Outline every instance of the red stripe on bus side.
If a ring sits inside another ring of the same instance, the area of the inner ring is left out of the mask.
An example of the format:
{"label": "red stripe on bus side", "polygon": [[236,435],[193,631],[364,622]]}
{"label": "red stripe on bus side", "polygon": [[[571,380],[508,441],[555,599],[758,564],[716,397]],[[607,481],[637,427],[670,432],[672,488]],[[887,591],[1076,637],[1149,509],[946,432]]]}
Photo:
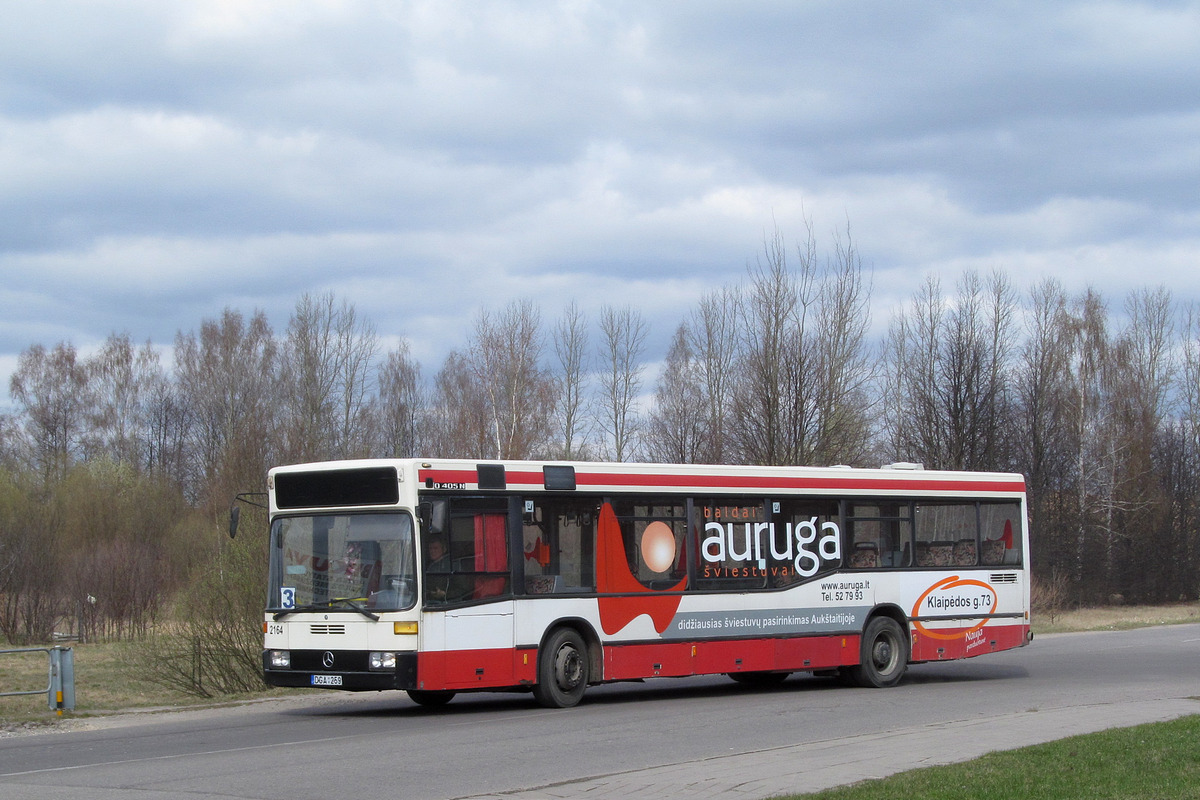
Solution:
{"label": "red stripe on bus side", "polygon": [[628,680],[646,677],[673,677],[772,671],[797,671],[831,669],[857,662],[860,639],[857,634],[784,638],[657,643],[625,645],[610,645],[605,648],[605,680]]}
{"label": "red stripe on bus side", "polygon": [[[631,644],[610,643],[603,648],[604,676],[592,676],[593,680],[617,681],[656,677],[678,677],[747,672],[828,670],[857,663],[861,638],[856,634],[754,639],[644,642]],[[533,648],[428,651],[418,655],[418,689],[461,691],[531,685],[536,679],[537,651]],[[966,634],[951,641],[914,635],[911,658],[915,662],[961,659],[1019,647],[1028,643],[1028,625],[988,625],[978,632],[981,636],[968,642]]]}
{"label": "red stripe on bus side", "polygon": [[[795,671],[832,668],[854,663],[859,650],[859,635],[848,634],[780,639],[751,639],[720,641],[657,642],[629,644],[609,644],[604,647],[604,681],[616,681],[654,677],[685,676],[777,670]],[[489,689],[532,684],[536,679],[537,650],[528,648],[420,652],[418,656],[418,688],[429,690],[455,690]]]}
{"label": "red stripe on bus side", "polygon": [[[1022,492],[1025,488],[1024,480],[1018,478],[1010,481],[998,480],[897,479],[878,477],[809,477],[730,475],[698,475],[615,473],[589,473],[576,470],[576,487],[592,487],[615,486],[647,488],[771,489],[812,490],[832,491],[843,490],[970,492]],[[419,471],[420,481],[431,480],[438,483],[477,483],[478,476],[475,470],[431,470]],[[508,472],[506,478],[510,485],[542,486],[544,478],[541,472]]]}

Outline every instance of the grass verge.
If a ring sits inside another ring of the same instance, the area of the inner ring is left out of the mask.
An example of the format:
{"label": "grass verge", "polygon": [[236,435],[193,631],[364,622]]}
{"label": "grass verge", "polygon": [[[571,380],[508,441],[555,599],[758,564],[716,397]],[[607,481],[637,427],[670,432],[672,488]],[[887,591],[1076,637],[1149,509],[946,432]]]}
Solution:
{"label": "grass verge", "polygon": [[925,800],[1166,800],[1200,800],[1200,719],[1198,715],[1175,720],[1084,735],[1012,751],[992,753],[966,763],[915,770],[886,778],[810,794],[789,796],[788,800],[893,800],[897,798],[921,798]]}
{"label": "grass verge", "polygon": [[1111,606],[1077,609],[1052,613],[1035,611],[1033,615],[1033,626],[1035,634],[1107,630],[1125,630],[1143,627],[1172,624],[1200,623],[1200,602],[1151,606]]}
{"label": "grass verge", "polygon": [[[211,698],[200,698],[148,681],[144,675],[146,661],[142,649],[146,643],[71,644],[74,658],[76,691],[76,709],[65,716],[85,717],[131,710],[173,709],[230,702],[285,693],[280,690],[264,689],[261,693]],[[43,652],[0,655],[0,691],[30,691],[48,687],[48,655]],[[0,731],[54,724],[58,719],[56,712],[50,710],[46,693],[32,696],[0,697]]]}

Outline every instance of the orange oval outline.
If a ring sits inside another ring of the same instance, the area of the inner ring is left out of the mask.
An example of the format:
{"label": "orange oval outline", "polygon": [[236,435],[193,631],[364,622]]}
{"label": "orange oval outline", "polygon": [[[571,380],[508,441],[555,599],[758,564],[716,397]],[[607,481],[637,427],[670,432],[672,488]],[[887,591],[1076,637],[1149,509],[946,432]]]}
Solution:
{"label": "orange oval outline", "polygon": [[[982,619],[974,626],[964,631],[960,630],[953,633],[947,633],[926,628],[923,623],[917,620],[920,607],[927,597],[935,591],[956,588],[963,586],[976,586],[981,587],[989,591],[992,597],[992,607],[985,613],[990,614],[994,612],[998,604],[998,596],[993,587],[986,583],[975,579],[961,579],[956,575],[944,579],[932,585],[920,596],[911,609],[910,617],[915,628],[928,637],[943,640],[953,640],[978,630],[982,628],[987,623],[987,619]],[[954,616],[946,619],[955,619]]]}

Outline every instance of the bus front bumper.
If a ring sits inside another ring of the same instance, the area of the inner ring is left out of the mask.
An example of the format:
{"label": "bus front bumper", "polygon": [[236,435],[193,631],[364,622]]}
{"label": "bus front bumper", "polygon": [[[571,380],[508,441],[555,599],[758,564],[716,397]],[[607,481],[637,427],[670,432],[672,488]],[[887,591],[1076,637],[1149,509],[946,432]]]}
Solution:
{"label": "bus front bumper", "polygon": [[266,683],[272,686],[321,688],[351,691],[377,691],[395,689],[405,690],[416,687],[417,654],[410,652],[395,653],[395,666],[371,669],[371,653],[362,651],[306,650],[286,651],[286,659],[281,659],[279,650],[263,651],[263,676]]}

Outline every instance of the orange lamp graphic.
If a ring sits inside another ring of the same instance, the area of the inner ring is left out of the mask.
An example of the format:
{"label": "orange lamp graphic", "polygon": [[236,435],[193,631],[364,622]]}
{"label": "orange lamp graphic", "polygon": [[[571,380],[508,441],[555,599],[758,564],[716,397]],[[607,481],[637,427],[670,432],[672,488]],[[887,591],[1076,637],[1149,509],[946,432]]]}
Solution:
{"label": "orange lamp graphic", "polygon": [[[657,633],[662,633],[673,619],[682,599],[678,593],[686,587],[688,577],[660,592],[644,586],[632,573],[627,560],[618,520],[610,504],[605,503],[600,510],[598,525],[598,543],[597,588],[600,593],[599,608],[601,625],[606,634],[615,634],[640,615],[649,615]],[[676,548],[673,532],[665,522],[652,522],[643,533],[640,553],[643,563],[654,572],[667,572],[675,562]]]}

